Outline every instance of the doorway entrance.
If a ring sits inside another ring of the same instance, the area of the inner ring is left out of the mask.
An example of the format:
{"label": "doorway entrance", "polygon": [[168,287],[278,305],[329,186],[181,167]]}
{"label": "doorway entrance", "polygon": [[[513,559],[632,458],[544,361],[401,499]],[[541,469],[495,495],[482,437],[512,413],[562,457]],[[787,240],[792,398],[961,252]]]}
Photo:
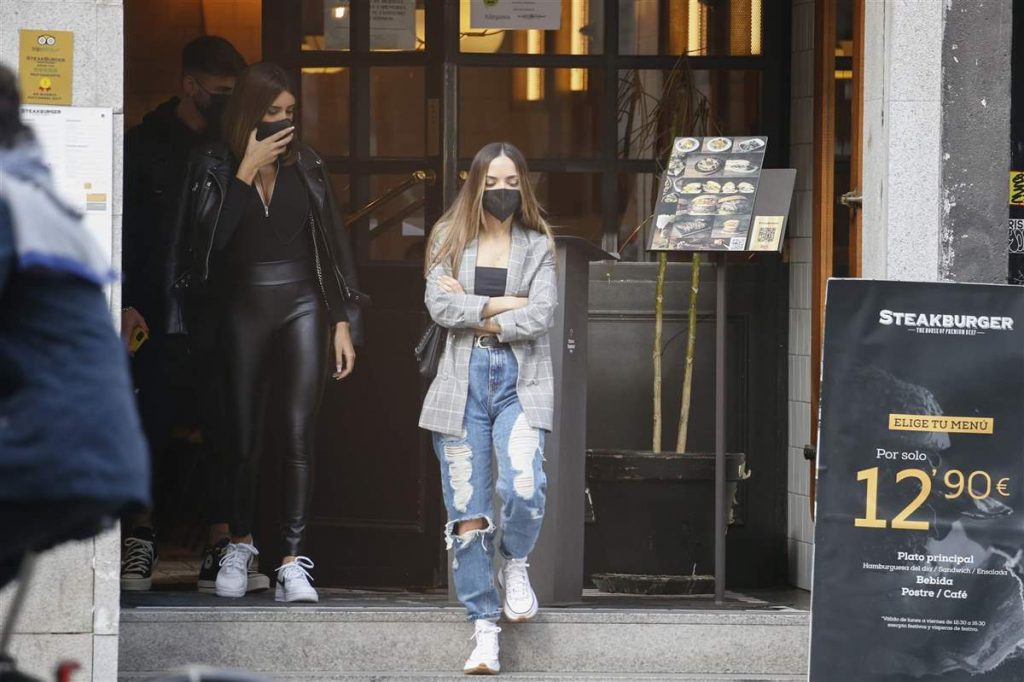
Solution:
{"label": "doorway entrance", "polygon": [[[639,111],[656,103],[663,80],[685,54],[720,126],[734,134],[767,134],[777,141],[773,163],[784,165],[787,40],[765,40],[766,36],[788,35],[788,11],[763,10],[756,0],[711,3],[637,0],[575,0],[562,2],[559,30],[475,30],[469,24],[469,1],[415,2],[414,35],[394,40],[371,3],[263,0],[263,57],[287,66],[300,88],[301,135],[327,158],[343,206],[352,206],[352,224],[363,287],[375,296],[359,372],[344,386],[331,386],[324,405],[310,539],[328,585],[437,586],[447,581],[436,463],[427,435],[415,428],[423,389],[410,351],[424,325],[422,267],[425,234],[454,195],[475,151],[488,142],[508,139],[527,155],[538,195],[560,233],[581,236],[614,253],[642,220],[658,169],[652,148],[636,144],[642,134],[620,116],[632,94],[623,84],[644,80],[652,102],[642,102]],[[634,243],[622,254],[628,259],[647,259]]]}
{"label": "doorway entrance", "polygon": [[[203,0],[201,31],[252,43],[245,57],[275,61],[289,70],[298,91],[300,135],[326,159],[342,209],[348,214],[363,288],[375,298],[355,374],[339,386],[331,382],[321,411],[309,545],[321,586],[432,588],[447,583],[438,470],[427,434],[415,427],[424,388],[410,352],[424,325],[422,262],[426,234],[454,195],[474,153],[485,143],[506,139],[525,151],[538,196],[560,234],[581,236],[628,261],[647,261],[643,238],[628,239],[646,220],[660,168],[648,128],[665,84],[684,59],[719,128],[733,135],[768,135],[768,166],[787,166],[790,3],[744,0],[560,0],[559,30],[478,30],[470,27],[470,0],[412,0],[382,3],[341,0]],[[767,583],[786,573],[780,537],[785,531],[784,417],[734,420],[735,438],[759,458],[761,477],[750,482],[740,501],[750,510],[750,522],[735,534],[763,564]],[[758,366],[758,372],[741,371],[743,411],[784,400],[786,386],[778,378],[780,343],[773,341],[759,356],[742,343],[737,367]],[[272,484],[262,494],[260,537],[275,536],[278,501]],[[771,308],[785,305],[784,265],[771,261],[771,291],[761,291]],[[131,0],[125,5],[131,34],[131,13],[187,11],[166,0]],[[615,405],[621,387],[587,399]],[[265,483],[276,481],[273,457],[266,457]],[[762,321],[784,334],[785,323],[766,313]],[[638,359],[635,388],[649,390]],[[393,13],[390,31],[377,9],[386,5]],[[650,322],[642,311],[630,320],[646,330]],[[769,562],[762,547],[775,546]],[[259,22],[236,24],[242,16]]]}

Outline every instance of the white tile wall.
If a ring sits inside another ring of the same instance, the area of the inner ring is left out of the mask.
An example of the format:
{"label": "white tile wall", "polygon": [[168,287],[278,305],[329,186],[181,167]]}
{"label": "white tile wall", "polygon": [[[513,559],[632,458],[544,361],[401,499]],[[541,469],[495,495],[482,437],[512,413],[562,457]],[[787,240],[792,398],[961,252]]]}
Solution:
{"label": "white tile wall", "polygon": [[790,400],[796,402],[810,404],[811,400],[811,388],[810,357],[801,355],[791,355],[789,358],[789,370]]}
{"label": "white tile wall", "polygon": [[803,446],[811,441],[810,426],[810,345],[812,289],[812,217],[811,190],[813,182],[813,58],[814,0],[794,0],[792,14],[790,165],[798,170],[790,218],[788,253],[790,266],[788,375],[789,393],[788,418],[788,544],[790,583],[809,590],[812,529],[809,511],[809,466],[803,456]]}
{"label": "white tile wall", "polygon": [[[796,237],[811,238],[813,221],[812,198],[812,193],[810,189],[796,189],[792,201],[790,223],[790,237]],[[800,169],[800,159],[795,159],[791,151],[791,165],[798,169],[798,182],[800,173],[804,172],[808,174],[813,172],[812,168]],[[805,146],[801,144],[796,152]]]}
{"label": "white tile wall", "polygon": [[792,354],[809,356],[811,343],[810,339],[811,333],[811,311],[808,309],[796,309],[791,307],[790,313],[789,342],[789,352]]}

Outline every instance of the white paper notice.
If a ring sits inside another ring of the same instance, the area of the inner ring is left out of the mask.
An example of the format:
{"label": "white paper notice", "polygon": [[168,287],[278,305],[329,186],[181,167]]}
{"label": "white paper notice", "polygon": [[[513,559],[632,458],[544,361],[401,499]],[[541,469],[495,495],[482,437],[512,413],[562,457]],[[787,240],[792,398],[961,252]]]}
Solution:
{"label": "white paper notice", "polygon": [[[415,0],[370,0],[370,50],[416,50],[416,19]],[[350,50],[351,12],[349,0],[324,0],[324,48],[328,50]]]}
{"label": "white paper notice", "polygon": [[41,146],[59,192],[71,205],[84,215],[85,226],[96,239],[105,256],[112,262],[113,138],[113,109],[100,107],[66,107],[27,105],[22,107],[22,118],[34,131]]}
{"label": "white paper notice", "polygon": [[558,0],[471,0],[470,25],[474,29],[535,30],[559,30],[561,23],[562,3]]}

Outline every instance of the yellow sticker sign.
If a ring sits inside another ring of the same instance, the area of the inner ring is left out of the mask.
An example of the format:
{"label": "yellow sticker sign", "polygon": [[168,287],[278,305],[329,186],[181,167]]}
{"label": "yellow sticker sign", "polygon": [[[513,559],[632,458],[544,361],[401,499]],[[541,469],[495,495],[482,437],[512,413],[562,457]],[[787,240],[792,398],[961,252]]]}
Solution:
{"label": "yellow sticker sign", "polygon": [[73,56],[73,32],[36,29],[22,29],[20,33],[19,76],[23,103],[29,104],[72,105]]}
{"label": "yellow sticker sign", "polygon": [[1009,204],[1012,206],[1024,206],[1024,171],[1011,171],[1009,175]]}
{"label": "yellow sticker sign", "polygon": [[943,415],[929,415],[889,414],[889,430],[896,431],[913,431],[979,434],[992,434],[994,430],[994,418],[986,417],[970,417]]}

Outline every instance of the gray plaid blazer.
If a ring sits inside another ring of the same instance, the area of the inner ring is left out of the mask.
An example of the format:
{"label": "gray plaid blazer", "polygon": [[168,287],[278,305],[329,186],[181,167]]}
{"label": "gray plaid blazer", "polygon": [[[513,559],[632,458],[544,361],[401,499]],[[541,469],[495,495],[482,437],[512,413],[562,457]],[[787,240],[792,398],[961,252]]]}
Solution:
{"label": "gray plaid blazer", "polygon": [[[512,242],[506,284],[506,296],[529,297],[529,304],[522,308],[501,313],[493,318],[501,326],[500,341],[509,343],[518,363],[517,393],[528,422],[533,428],[552,430],[554,396],[552,363],[548,334],[557,304],[557,285],[554,253],[546,236],[513,223]],[[480,316],[489,298],[473,294],[478,243],[475,239],[468,245],[461,261],[458,278],[466,294],[454,294],[443,291],[437,283],[442,276],[450,274],[444,265],[435,266],[427,275],[425,302],[432,319],[449,330],[437,373],[430,386],[423,405],[419,422],[421,428],[448,435],[461,435],[468,393],[469,367],[474,335],[472,330],[484,323]]]}

